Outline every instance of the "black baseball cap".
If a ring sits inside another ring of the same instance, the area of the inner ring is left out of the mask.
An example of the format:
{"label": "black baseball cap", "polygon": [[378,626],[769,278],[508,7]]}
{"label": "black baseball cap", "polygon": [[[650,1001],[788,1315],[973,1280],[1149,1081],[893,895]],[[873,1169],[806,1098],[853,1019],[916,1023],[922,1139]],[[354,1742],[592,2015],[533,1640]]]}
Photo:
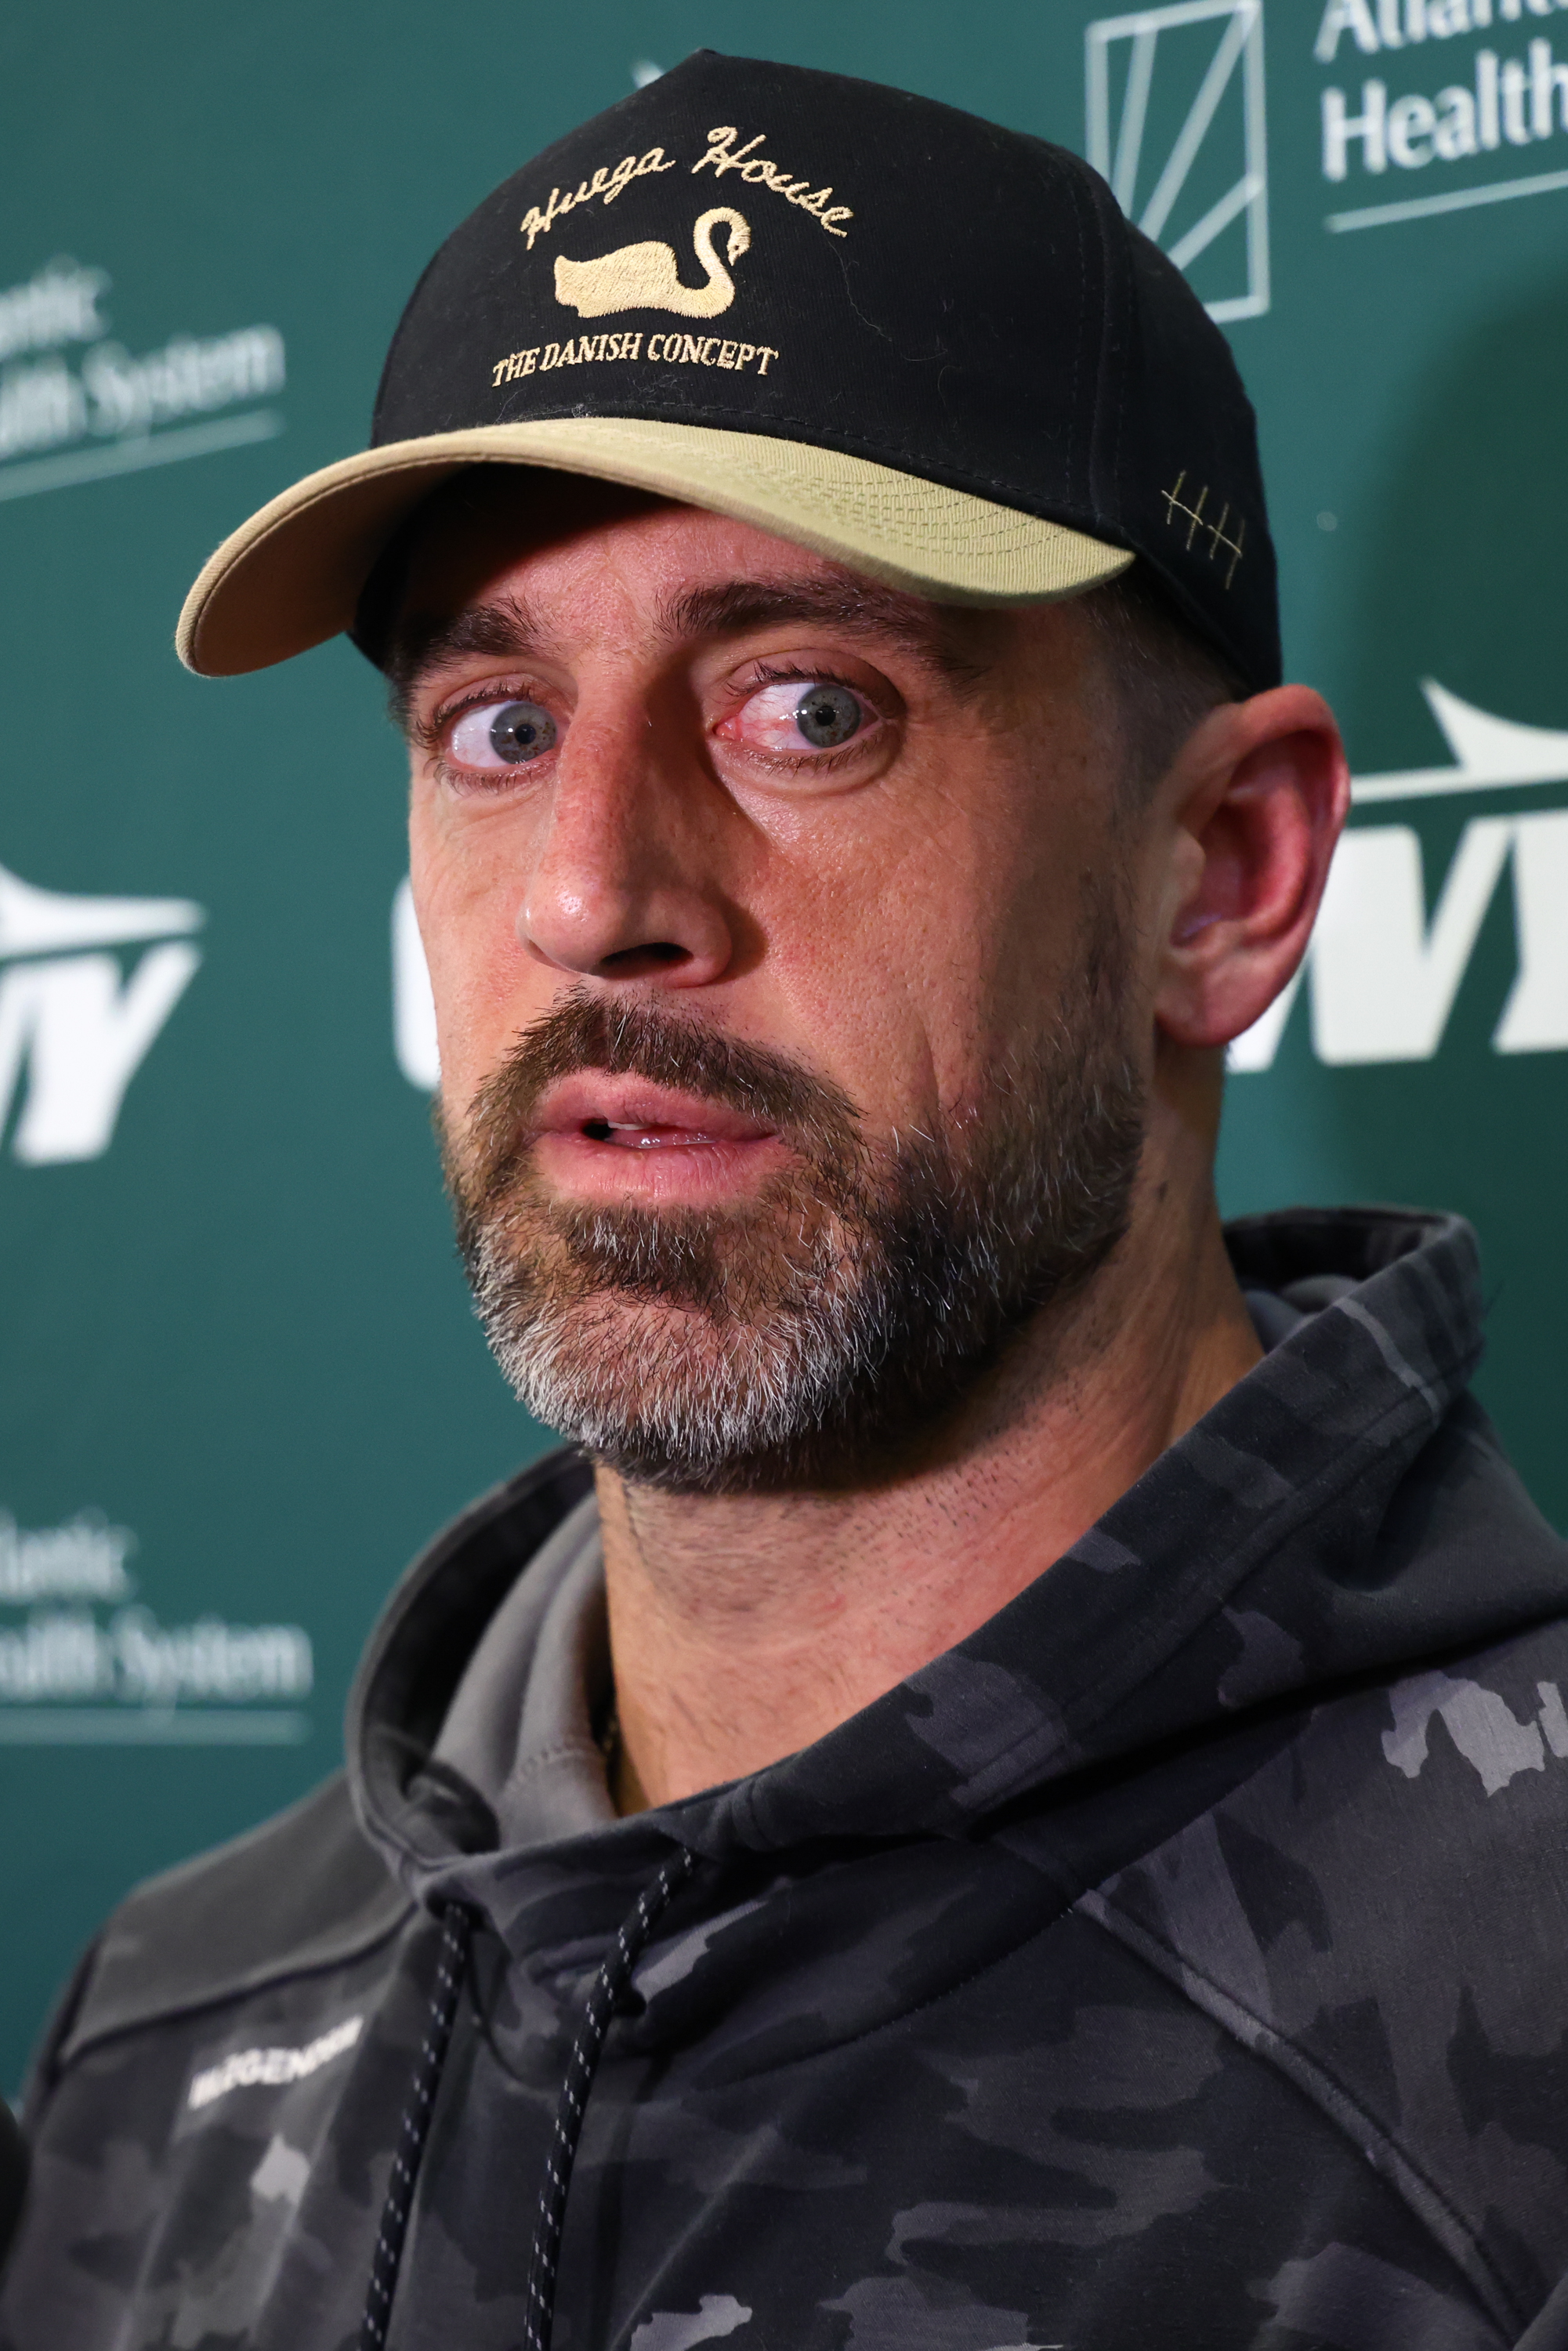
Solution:
{"label": "black baseball cap", "polygon": [[1250,408],[1227,343],[1177,270],[1125,219],[1102,178],[1071,152],[925,99],[847,77],[702,52],[565,137],[503,184],[447,240],[422,277],[394,336],[376,402],[370,448],[306,477],[259,511],[216,550],[187,598],[176,643],[189,668],[236,674],[280,661],[354,626],[368,578],[405,520],[443,479],[492,462],[612,479],[747,522],[943,603],[1021,604],[1080,593],[1140,560],[1189,623],[1255,691],[1281,677],[1275,570]]}

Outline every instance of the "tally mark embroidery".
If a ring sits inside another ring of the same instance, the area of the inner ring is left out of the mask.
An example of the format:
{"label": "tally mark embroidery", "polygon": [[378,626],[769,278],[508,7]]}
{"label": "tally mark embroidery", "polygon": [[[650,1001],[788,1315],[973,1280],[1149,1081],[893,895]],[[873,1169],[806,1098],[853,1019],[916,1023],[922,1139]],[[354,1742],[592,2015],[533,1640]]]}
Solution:
{"label": "tally mark embroidery", "polygon": [[1239,517],[1234,537],[1228,536],[1226,528],[1230,513],[1228,503],[1223,505],[1217,521],[1204,521],[1204,510],[1210,494],[1207,484],[1198,494],[1196,506],[1185,502],[1181,495],[1187,475],[1184,468],[1172,489],[1161,494],[1166,502],[1166,527],[1176,524],[1178,514],[1187,519],[1188,527],[1185,545],[1189,551],[1198,535],[1207,537],[1209,559],[1214,560],[1222,546],[1230,555],[1223,583],[1228,590],[1244,550],[1245,519]]}

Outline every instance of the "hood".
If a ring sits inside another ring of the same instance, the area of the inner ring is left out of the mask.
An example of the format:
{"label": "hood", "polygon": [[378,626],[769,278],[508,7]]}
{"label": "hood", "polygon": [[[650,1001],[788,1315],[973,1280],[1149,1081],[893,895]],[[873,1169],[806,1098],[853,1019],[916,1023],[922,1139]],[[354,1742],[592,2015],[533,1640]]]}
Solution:
{"label": "hood", "polygon": [[[811,1746],[747,1779],[570,1839],[532,1856],[562,1880],[638,1883],[681,1845],[714,1863],[988,1834],[1031,1809],[1093,1817],[1106,1789],[1194,1780],[1147,1767],[1207,1747],[1223,1754],[1354,1682],[1471,1647],[1561,1613],[1568,1595],[1564,1547],[1531,1504],[1467,1386],[1481,1352],[1482,1307],[1475,1236],[1460,1218],[1389,1208],[1291,1211],[1231,1225],[1227,1240],[1242,1286],[1321,1304],[1145,1473],[1095,1526],[980,1629]],[[477,1503],[433,1544],[399,1587],[371,1643],[350,1705],[349,1764],[361,1824],[419,1900],[465,1899],[506,1934],[521,1855],[497,1854],[489,1808],[431,1755],[465,1664],[517,1574],[591,1486],[589,1465],[570,1451],[553,1455]],[[1084,1883],[1126,1856],[1099,1850],[1083,1855]]]}

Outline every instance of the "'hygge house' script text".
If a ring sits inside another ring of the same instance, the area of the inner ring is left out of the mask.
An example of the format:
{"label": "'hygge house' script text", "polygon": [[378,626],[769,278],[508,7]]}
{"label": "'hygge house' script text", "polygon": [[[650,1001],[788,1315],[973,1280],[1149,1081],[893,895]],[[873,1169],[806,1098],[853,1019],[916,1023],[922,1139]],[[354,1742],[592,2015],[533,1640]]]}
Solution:
{"label": "'hygge house' script text", "polygon": [[[717,126],[707,131],[708,150],[690,170],[694,176],[711,167],[718,179],[735,171],[749,184],[768,187],[810,215],[829,234],[841,238],[848,233],[836,224],[853,219],[852,207],[831,204],[832,186],[811,189],[809,178],[791,178],[782,167],[754,152],[768,134],[759,133],[737,147],[738,129],[733,126]],[[661,173],[674,168],[677,158],[666,156],[662,146],[653,146],[640,158],[627,154],[613,167],[601,166],[573,192],[553,187],[545,208],[531,204],[519,225],[531,253],[537,238],[576,208],[596,200],[609,206],[636,178]]]}
{"label": "'hygge house' script text", "polygon": [[716,178],[737,170],[747,183],[766,186],[812,216],[831,235],[841,237],[848,233],[834,224],[853,218],[852,208],[828,204],[833,193],[831,185],[810,191],[809,178],[792,180],[779,165],[752,152],[768,134],[759,133],[737,148],[735,143],[740,134],[735,126],[719,126],[708,131],[709,150],[692,168],[694,176],[712,165]]}
{"label": "'hygge house' script text", "polygon": [[580,205],[597,199],[608,205],[615,201],[634,178],[660,173],[674,168],[674,158],[665,158],[662,146],[654,146],[640,158],[627,154],[613,168],[599,166],[589,180],[580,183],[578,190],[562,194],[559,187],[552,188],[548,204],[542,214],[538,206],[531,204],[520,225],[531,252],[538,235],[549,232],[555,222]]}

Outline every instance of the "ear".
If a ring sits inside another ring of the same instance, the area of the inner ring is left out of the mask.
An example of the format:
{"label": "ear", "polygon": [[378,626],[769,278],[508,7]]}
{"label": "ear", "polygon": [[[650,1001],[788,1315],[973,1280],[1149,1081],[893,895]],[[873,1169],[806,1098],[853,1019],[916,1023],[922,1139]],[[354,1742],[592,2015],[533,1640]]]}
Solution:
{"label": "ear", "polygon": [[1337,726],[1323,699],[1308,688],[1290,684],[1211,712],[1185,744],[1160,793],[1168,814],[1167,857],[1155,1018],[1165,1033],[1177,1043],[1201,1049],[1223,1046],[1251,1026],[1293,975],[1304,953],[1349,802],[1351,778]]}

